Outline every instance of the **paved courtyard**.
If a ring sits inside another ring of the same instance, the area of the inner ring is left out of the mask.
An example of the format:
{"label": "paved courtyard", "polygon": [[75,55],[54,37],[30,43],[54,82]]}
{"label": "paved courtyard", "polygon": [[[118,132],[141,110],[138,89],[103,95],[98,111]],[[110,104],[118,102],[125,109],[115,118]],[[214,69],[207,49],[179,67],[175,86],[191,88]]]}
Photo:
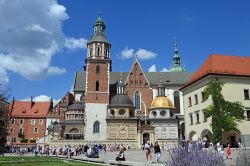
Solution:
{"label": "paved courtyard", "polygon": [[[145,152],[141,150],[128,150],[130,151],[125,151],[125,153],[126,161],[117,162],[115,161],[115,157],[117,152],[101,152],[100,155],[100,159],[89,159],[85,156],[75,156],[72,158],[79,159],[89,160],[93,161],[94,160],[99,161],[103,161],[104,163],[111,164],[116,164],[127,165],[138,166],[147,165],[152,166],[156,165],[160,166],[164,166],[168,160],[169,155],[167,151],[162,151],[161,157],[160,159],[160,163],[156,163],[155,156],[153,153],[152,158],[152,162],[151,164],[147,163],[146,159]],[[238,150],[234,149],[232,151],[232,159],[226,159],[225,162],[227,166],[235,166],[236,164],[236,155],[238,154]]]}

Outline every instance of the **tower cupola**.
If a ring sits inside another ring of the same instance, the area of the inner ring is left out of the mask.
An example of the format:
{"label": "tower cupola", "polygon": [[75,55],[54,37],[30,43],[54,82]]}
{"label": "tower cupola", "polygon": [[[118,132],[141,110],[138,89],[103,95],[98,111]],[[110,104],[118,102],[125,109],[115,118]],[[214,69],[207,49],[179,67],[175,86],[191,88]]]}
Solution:
{"label": "tower cupola", "polygon": [[178,49],[176,39],[174,42],[174,54],[173,61],[173,65],[170,70],[174,72],[180,72],[184,71],[183,65],[182,67],[180,60],[181,60],[181,59],[179,55],[179,51]]}

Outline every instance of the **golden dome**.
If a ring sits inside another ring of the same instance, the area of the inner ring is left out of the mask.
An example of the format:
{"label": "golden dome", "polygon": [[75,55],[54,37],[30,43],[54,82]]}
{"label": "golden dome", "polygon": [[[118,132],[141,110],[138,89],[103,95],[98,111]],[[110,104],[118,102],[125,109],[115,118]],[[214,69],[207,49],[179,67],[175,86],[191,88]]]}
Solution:
{"label": "golden dome", "polygon": [[175,108],[172,102],[171,101],[171,100],[164,96],[158,96],[151,102],[151,106],[150,109],[155,108]]}

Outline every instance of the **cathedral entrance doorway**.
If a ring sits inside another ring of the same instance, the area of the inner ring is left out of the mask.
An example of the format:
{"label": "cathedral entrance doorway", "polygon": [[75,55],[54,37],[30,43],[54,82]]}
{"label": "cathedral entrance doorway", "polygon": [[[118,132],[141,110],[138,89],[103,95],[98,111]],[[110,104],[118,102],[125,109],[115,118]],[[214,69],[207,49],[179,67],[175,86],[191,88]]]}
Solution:
{"label": "cathedral entrance doorway", "polygon": [[144,144],[148,141],[150,141],[150,137],[149,133],[144,133],[143,136],[143,144]]}

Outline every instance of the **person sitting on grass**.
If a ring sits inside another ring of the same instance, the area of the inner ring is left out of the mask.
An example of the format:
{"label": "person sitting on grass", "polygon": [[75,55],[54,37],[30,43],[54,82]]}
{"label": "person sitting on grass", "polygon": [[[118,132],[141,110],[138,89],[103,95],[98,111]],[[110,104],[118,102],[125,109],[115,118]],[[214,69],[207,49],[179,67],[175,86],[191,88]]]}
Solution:
{"label": "person sitting on grass", "polygon": [[125,161],[124,150],[124,148],[120,148],[119,152],[117,153],[116,158],[115,160],[118,161]]}

